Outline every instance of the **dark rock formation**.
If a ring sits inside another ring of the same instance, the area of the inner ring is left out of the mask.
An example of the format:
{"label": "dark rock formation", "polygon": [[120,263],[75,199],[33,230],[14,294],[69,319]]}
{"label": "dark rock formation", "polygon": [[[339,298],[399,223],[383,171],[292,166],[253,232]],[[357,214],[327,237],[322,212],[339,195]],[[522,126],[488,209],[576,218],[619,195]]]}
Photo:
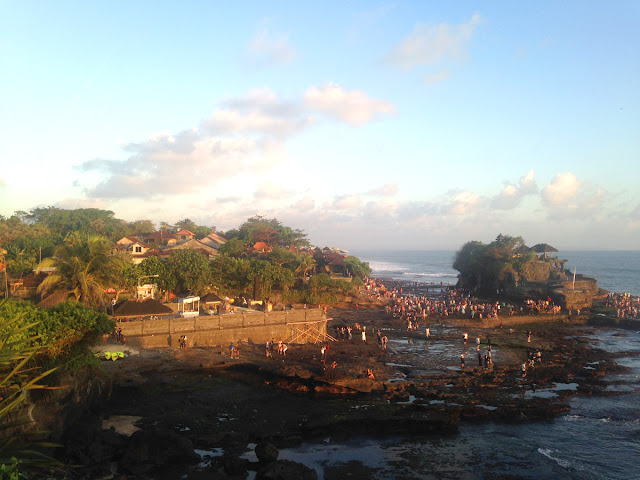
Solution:
{"label": "dark rock formation", "polygon": [[286,460],[280,460],[271,463],[257,471],[256,480],[317,480],[317,472],[314,470],[302,464]]}
{"label": "dark rock formation", "polygon": [[142,430],[138,431],[131,435],[126,451],[121,461],[121,465],[127,470],[138,474],[140,465],[151,468],[177,464],[190,464],[200,462],[200,456],[195,453],[191,440],[170,429],[152,426]]}
{"label": "dark rock formation", "polygon": [[257,444],[255,448],[255,453],[259,461],[263,463],[268,463],[275,462],[278,458],[279,454],[279,450],[272,443],[266,442],[262,442]]}

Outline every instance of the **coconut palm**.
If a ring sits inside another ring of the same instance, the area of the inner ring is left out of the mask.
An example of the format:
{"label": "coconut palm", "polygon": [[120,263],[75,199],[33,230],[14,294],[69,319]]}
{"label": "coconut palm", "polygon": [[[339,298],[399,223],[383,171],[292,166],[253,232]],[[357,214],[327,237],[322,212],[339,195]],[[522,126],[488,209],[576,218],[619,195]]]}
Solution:
{"label": "coconut palm", "polygon": [[301,253],[297,255],[298,263],[295,273],[303,278],[303,279],[307,277],[307,273],[315,268],[317,264],[315,260],[311,255],[305,253]]}
{"label": "coconut palm", "polygon": [[123,265],[122,259],[111,254],[111,244],[105,237],[97,236],[84,236],[76,231],[66,236],[64,243],[55,249],[53,257],[44,259],[38,266],[37,271],[53,267],[53,272],[38,286],[38,292],[43,296],[55,291],[61,291],[74,296],[76,300],[86,305],[96,305],[104,308],[107,302],[105,289],[114,285],[122,275]]}

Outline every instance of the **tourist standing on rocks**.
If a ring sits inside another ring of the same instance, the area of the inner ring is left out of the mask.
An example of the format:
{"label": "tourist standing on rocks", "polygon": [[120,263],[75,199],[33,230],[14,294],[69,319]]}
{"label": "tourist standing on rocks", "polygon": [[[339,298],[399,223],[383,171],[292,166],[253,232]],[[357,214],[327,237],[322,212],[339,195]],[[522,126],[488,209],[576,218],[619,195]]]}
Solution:
{"label": "tourist standing on rocks", "polygon": [[463,335],[464,344],[466,345],[468,341],[468,333],[466,332],[464,332]]}
{"label": "tourist standing on rocks", "polygon": [[465,366],[465,361],[466,353],[462,352],[460,358],[461,356],[461,368],[464,368]]}
{"label": "tourist standing on rocks", "polygon": [[426,330],[426,337],[429,338],[430,338],[430,328],[427,327]]}
{"label": "tourist standing on rocks", "polygon": [[362,340],[365,345],[367,342],[366,335],[366,331],[367,330],[363,329],[361,335]]}

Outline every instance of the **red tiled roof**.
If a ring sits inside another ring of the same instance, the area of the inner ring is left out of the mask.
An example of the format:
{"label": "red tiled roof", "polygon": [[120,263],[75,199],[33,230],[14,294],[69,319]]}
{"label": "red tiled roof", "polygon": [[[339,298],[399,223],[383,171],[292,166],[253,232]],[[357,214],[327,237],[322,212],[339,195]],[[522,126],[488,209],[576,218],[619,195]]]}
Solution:
{"label": "red tiled roof", "polygon": [[252,248],[259,251],[270,250],[270,247],[264,242],[256,242]]}
{"label": "red tiled roof", "polygon": [[152,233],[144,236],[148,242],[150,240],[157,241],[173,239],[177,239],[176,236],[169,232],[165,231],[157,231]]}
{"label": "red tiled roof", "polygon": [[196,235],[192,232],[186,229],[183,229],[178,232],[174,234],[177,235],[190,235],[194,236]]}
{"label": "red tiled roof", "polygon": [[151,247],[153,246],[148,243],[140,240],[136,240],[135,242],[128,246],[130,247],[127,248],[131,249],[134,245],[138,244],[143,247],[146,248],[153,248]]}

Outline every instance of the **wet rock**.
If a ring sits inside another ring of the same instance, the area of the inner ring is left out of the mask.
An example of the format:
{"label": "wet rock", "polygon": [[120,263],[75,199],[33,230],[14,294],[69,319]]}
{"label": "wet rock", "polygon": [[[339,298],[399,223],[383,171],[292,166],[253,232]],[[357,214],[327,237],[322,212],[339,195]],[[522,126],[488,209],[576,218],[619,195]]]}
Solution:
{"label": "wet rock", "polygon": [[232,476],[241,478],[245,478],[248,474],[248,467],[250,463],[248,460],[235,457],[228,456],[223,458],[222,461],[223,468],[225,473]]}
{"label": "wet rock", "polygon": [[271,463],[257,471],[256,480],[317,480],[317,473],[315,470],[296,462],[285,460],[280,460]]}
{"label": "wet rock", "polygon": [[271,443],[267,442],[261,442],[256,445],[255,450],[256,455],[259,461],[263,463],[269,463],[274,462],[278,459],[279,451],[276,446]]}
{"label": "wet rock", "polygon": [[172,464],[187,464],[200,462],[200,456],[195,453],[192,442],[187,438],[170,429],[152,426],[136,432],[130,437],[126,452],[121,461],[122,466],[130,472],[133,465],[139,466],[143,465],[155,467],[160,467]]}

